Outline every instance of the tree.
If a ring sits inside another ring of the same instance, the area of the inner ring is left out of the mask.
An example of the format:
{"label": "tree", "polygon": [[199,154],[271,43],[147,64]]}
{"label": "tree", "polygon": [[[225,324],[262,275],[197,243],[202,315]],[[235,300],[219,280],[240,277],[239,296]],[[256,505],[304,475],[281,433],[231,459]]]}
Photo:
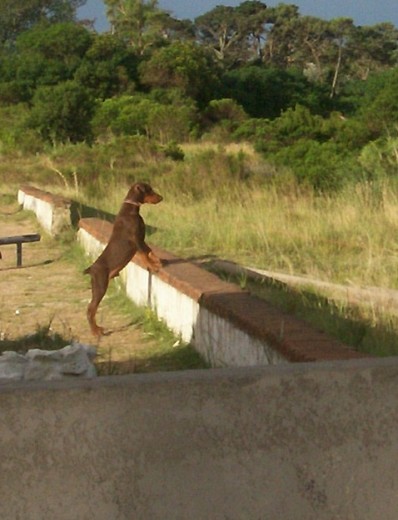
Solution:
{"label": "tree", "polygon": [[163,37],[166,41],[181,40],[195,41],[195,26],[191,20],[181,20],[173,18],[169,13],[164,13],[163,24]]}
{"label": "tree", "polygon": [[394,130],[398,122],[398,69],[394,68],[385,72],[373,75],[369,79],[367,83],[367,88],[361,100],[361,104],[358,112],[361,119],[373,134],[373,138],[377,138],[387,131]]}
{"label": "tree", "polygon": [[127,48],[124,42],[115,36],[108,33],[95,35],[92,44],[85,54],[74,76],[77,81],[91,90],[94,96],[102,100],[117,94],[134,90],[137,79],[137,58],[131,50]]}
{"label": "tree", "polygon": [[185,96],[193,98],[202,106],[215,96],[215,91],[218,87],[218,70],[211,56],[206,50],[194,43],[176,41],[165,47],[156,50],[148,61],[142,63],[139,69],[142,83],[147,86],[153,88],[178,88]]}
{"label": "tree", "polygon": [[236,9],[237,16],[240,21],[242,29],[242,35],[246,43],[248,54],[248,58],[253,58],[261,61],[263,58],[263,47],[265,39],[266,29],[266,25],[268,21],[268,9],[265,4],[257,0],[247,0],[239,5]]}
{"label": "tree", "polygon": [[274,8],[268,8],[265,29],[266,36],[265,45],[263,51],[263,61],[268,64],[279,67],[286,68],[291,64],[290,56],[295,46],[293,28],[299,17],[299,11],[297,6],[293,5],[280,4]]}
{"label": "tree", "polygon": [[300,15],[297,6],[281,4],[274,8],[266,9],[265,42],[262,55],[264,63],[287,69],[293,67],[298,68],[305,73],[310,80],[317,83],[322,83],[329,86],[330,97],[334,97],[339,87],[354,78],[366,79],[371,71],[383,70],[397,64],[398,54],[398,30],[391,24],[380,24],[370,27],[356,27],[350,18],[341,18],[328,21],[313,17]]}
{"label": "tree", "polygon": [[352,20],[347,18],[342,18],[340,19],[332,20],[330,24],[330,30],[333,42],[334,42],[337,48],[337,56],[335,60],[335,64],[330,93],[330,97],[333,98],[336,94],[340,77],[343,69],[348,70],[348,62],[350,58],[350,42],[352,39],[355,29]]}
{"label": "tree", "polygon": [[236,20],[234,8],[227,6],[218,6],[209,12],[195,19],[195,24],[198,31],[198,36],[202,44],[204,44],[212,48],[219,60],[224,60],[228,50],[234,43],[238,41],[240,37],[239,28]]}
{"label": "tree", "polygon": [[53,87],[43,86],[37,89],[32,101],[32,110],[27,125],[39,132],[42,138],[52,143],[67,142],[92,141],[91,121],[95,107],[95,102],[88,90],[77,83],[73,81],[66,81]]}
{"label": "tree", "polygon": [[398,60],[398,29],[391,24],[387,23],[383,23],[374,26],[356,27],[351,40],[350,44],[352,56],[351,57],[351,72],[353,76],[363,80],[367,78],[371,72],[385,70],[397,64]]}
{"label": "tree", "polygon": [[306,106],[319,113],[324,111],[326,97],[321,86],[311,85],[302,73],[293,69],[285,70],[275,67],[252,65],[228,71],[223,77],[222,82],[224,88],[223,95],[235,99],[251,117],[262,118],[274,118],[280,115],[281,111],[294,106],[298,103]]}
{"label": "tree", "polygon": [[41,85],[53,85],[72,78],[91,43],[93,35],[83,27],[74,23],[60,23],[45,26],[39,25],[23,33],[17,38],[14,51],[5,55],[1,64],[0,101],[7,103],[15,103],[21,101],[29,101],[33,95],[36,88]]}
{"label": "tree", "polygon": [[228,58],[230,62],[235,62],[238,60],[247,60],[249,55],[257,57],[261,54],[261,41],[264,30],[264,24],[266,21],[266,5],[259,1],[254,0],[244,2],[235,8],[227,6],[217,6],[214,9],[195,19],[195,25],[197,29],[197,37],[203,44],[213,49],[217,57],[221,62]]}
{"label": "tree", "polygon": [[92,34],[83,27],[72,23],[61,23],[43,27],[38,26],[21,34],[16,41],[16,53],[11,55],[7,61],[9,69],[8,74],[4,79],[19,93],[20,98],[16,100],[29,101],[37,87],[41,85],[54,85],[62,81],[72,79],[75,72],[79,66],[84,55],[91,43]]}
{"label": "tree", "polygon": [[1,0],[0,17],[0,44],[13,44],[18,36],[23,32],[42,22],[54,23],[75,21],[77,8],[85,4],[87,0]]}
{"label": "tree", "polygon": [[18,54],[22,62],[25,57],[32,56],[39,56],[41,59],[51,61],[53,60],[62,63],[69,72],[73,73],[79,63],[92,43],[92,35],[88,30],[81,26],[74,23],[59,23],[48,26],[39,26],[23,33],[16,42]]}
{"label": "tree", "polygon": [[107,7],[107,15],[112,27],[112,32],[127,42],[137,54],[142,55],[151,47],[158,42],[164,39],[164,35],[163,31],[166,23],[167,17],[166,13],[158,8],[158,0],[104,0]]}

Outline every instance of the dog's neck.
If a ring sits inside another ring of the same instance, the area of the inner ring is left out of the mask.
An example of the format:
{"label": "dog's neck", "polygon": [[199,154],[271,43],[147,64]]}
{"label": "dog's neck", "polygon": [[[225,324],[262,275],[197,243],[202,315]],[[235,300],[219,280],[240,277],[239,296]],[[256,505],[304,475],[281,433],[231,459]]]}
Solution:
{"label": "dog's neck", "polygon": [[141,204],[142,203],[138,202],[128,199],[126,199],[122,202],[128,204],[129,204],[138,208],[139,209],[141,205]]}

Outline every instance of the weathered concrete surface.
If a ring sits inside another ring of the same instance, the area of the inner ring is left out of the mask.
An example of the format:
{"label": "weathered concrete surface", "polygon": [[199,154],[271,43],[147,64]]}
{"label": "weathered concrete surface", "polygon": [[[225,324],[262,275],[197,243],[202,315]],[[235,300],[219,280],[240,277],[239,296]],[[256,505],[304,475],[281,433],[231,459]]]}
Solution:
{"label": "weathered concrete surface", "polygon": [[398,507],[398,359],[356,360],[342,362],[283,365],[272,367],[102,378],[88,381],[39,383],[14,383],[0,387],[0,408],[2,412],[0,427],[0,518],[5,520],[53,518],[59,520],[198,520],[218,519],[241,520],[396,520]]}

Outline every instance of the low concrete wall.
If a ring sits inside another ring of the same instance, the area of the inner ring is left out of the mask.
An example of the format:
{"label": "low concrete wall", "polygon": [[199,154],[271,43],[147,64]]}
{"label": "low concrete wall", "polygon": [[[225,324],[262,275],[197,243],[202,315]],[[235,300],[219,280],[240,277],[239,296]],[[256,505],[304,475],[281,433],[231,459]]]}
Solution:
{"label": "low concrete wall", "polygon": [[67,199],[30,186],[22,186],[18,192],[18,202],[24,209],[33,211],[41,225],[49,234],[56,235],[66,228],[70,227],[71,223],[71,216],[70,212],[71,202]]}
{"label": "low concrete wall", "polygon": [[396,520],[398,508],[398,359],[280,365],[276,367],[229,369],[98,378],[92,381],[64,383],[16,384],[0,387],[0,459],[1,519],[41,520],[47,518],[62,520],[222,520]]}
{"label": "low concrete wall", "polygon": [[[126,293],[137,305],[150,305],[173,331],[188,342],[192,342],[197,350],[206,358],[213,367],[254,366],[284,363],[291,361],[319,361],[365,357],[309,326],[301,320],[278,310],[265,301],[251,295],[234,284],[228,283],[190,262],[172,255],[168,252],[152,246],[157,255],[166,261],[165,267],[155,275],[150,274],[136,256],[120,274],[126,288]],[[113,224],[94,218],[80,220],[78,238],[85,251],[94,258],[100,254],[109,239]]]}

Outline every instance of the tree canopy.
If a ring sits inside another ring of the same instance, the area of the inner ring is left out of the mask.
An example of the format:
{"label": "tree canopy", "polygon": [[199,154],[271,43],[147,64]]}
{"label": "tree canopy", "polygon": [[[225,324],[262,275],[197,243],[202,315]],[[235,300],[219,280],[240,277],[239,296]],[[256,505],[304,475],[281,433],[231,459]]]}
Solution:
{"label": "tree canopy", "polygon": [[87,0],[0,0],[0,44],[5,44],[9,45],[15,42],[16,38],[23,32],[31,28],[40,23],[46,22],[52,23],[76,21],[76,10],[81,6],[85,4]]}
{"label": "tree canopy", "polygon": [[[0,105],[16,108],[19,123],[48,143],[103,140],[109,136],[136,135],[165,144],[213,132],[225,139],[247,139],[271,161],[293,170],[299,182],[308,182],[318,189],[336,189],[346,181],[348,170],[353,178],[368,157],[373,164],[383,160],[390,174],[394,160],[393,144],[398,122],[398,29],[388,22],[370,26],[356,26],[350,18],[328,20],[302,15],[294,4],[280,4],[272,8],[258,0],[246,0],[236,7],[218,6],[192,21],[177,19],[160,8],[157,0],[105,0],[111,31],[99,35],[87,24],[77,21],[76,10],[85,0],[0,0]],[[325,175],[325,170],[334,156],[338,157]],[[22,123],[20,115],[24,110],[27,118]],[[366,175],[373,175],[368,167]]]}

